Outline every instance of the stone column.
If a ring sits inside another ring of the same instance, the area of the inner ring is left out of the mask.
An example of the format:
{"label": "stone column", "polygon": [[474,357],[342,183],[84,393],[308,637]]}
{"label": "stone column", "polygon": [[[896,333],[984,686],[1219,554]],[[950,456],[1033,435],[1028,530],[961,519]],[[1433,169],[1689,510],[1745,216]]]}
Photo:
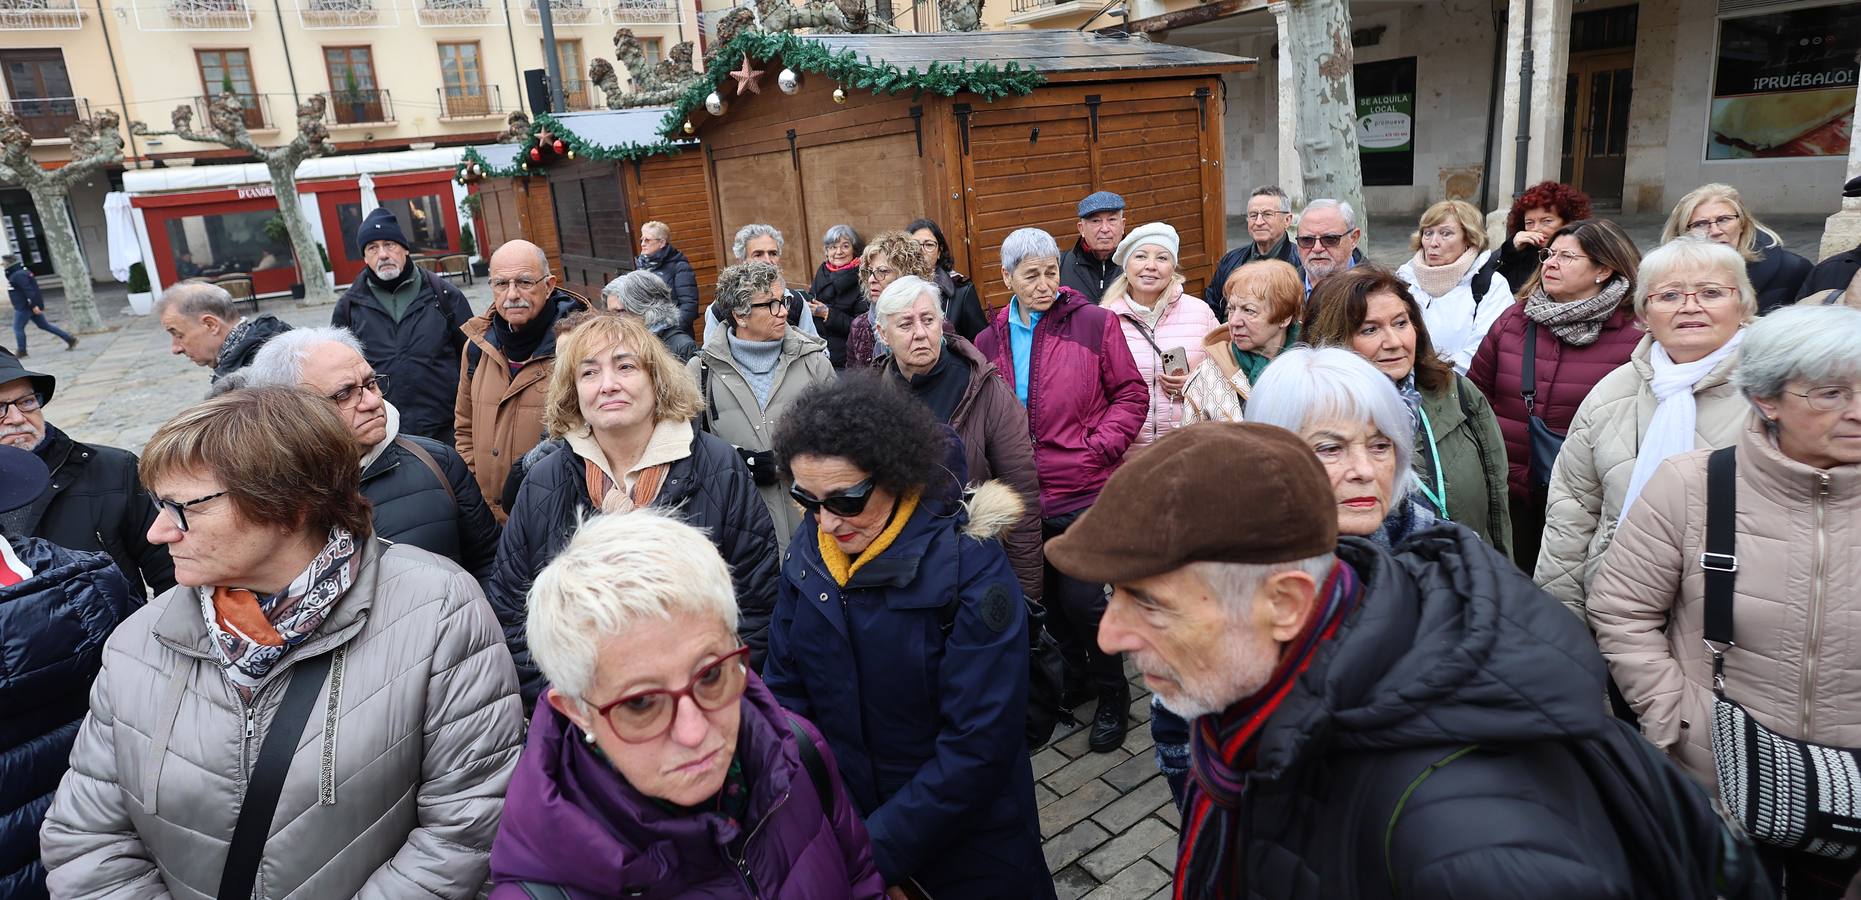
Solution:
{"label": "stone column", "polygon": [[[1818,260],[1852,249],[1861,244],[1861,198],[1846,198],[1839,211],[1827,219],[1818,254]],[[1845,179],[1861,178],[1861,127],[1852,127],[1851,131],[1850,148]],[[1857,86],[1857,113],[1861,115],[1861,86]]]}
{"label": "stone column", "polygon": [[[1560,174],[1572,0],[1533,0],[1532,42],[1533,72],[1528,120],[1530,145],[1525,166],[1526,185],[1557,178]],[[1510,0],[1507,24],[1505,66],[1497,165],[1496,196],[1506,198],[1501,205],[1509,209],[1516,182],[1518,118],[1521,98],[1519,72],[1522,49],[1525,0]]]}
{"label": "stone column", "polygon": [[1304,204],[1303,175],[1297,144],[1297,94],[1296,71],[1287,58],[1289,43],[1288,15],[1289,3],[1284,0],[1279,0],[1267,6],[1275,20],[1279,56],[1275,65],[1276,76],[1278,137],[1277,184],[1289,194],[1295,211]]}

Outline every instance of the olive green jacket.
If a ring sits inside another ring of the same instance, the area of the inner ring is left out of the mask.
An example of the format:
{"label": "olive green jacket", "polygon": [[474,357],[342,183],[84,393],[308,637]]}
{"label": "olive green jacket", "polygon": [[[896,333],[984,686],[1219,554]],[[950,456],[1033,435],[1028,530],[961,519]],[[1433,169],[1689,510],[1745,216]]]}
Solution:
{"label": "olive green jacket", "polygon": [[[1513,549],[1509,516],[1506,451],[1498,421],[1487,399],[1463,376],[1456,374],[1445,392],[1422,392],[1422,407],[1433,432],[1445,488],[1448,518],[1470,529],[1511,559]],[[1427,429],[1417,429],[1413,466],[1417,482],[1435,490],[1434,455],[1430,453]]]}

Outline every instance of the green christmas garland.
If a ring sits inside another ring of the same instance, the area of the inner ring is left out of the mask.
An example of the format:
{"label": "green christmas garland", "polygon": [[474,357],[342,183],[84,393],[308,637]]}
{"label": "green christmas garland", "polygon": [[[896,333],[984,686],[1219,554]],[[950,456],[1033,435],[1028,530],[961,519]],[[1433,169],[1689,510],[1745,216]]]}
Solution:
{"label": "green christmas garland", "polygon": [[1039,72],[1012,61],[1001,67],[985,62],[972,65],[965,59],[954,66],[936,61],[921,73],[915,66],[902,70],[890,63],[860,57],[849,49],[835,53],[819,41],[787,33],[744,31],[716,53],[702,78],[672,105],[661,126],[661,134],[671,138],[683,137],[683,125],[694,110],[703,109],[704,99],[724,82],[729,72],[737,69],[745,55],[762,63],[779,58],[787,69],[829,77],[847,90],[869,90],[875,94],[928,93],[948,96],[969,92],[990,101],[1009,95],[1028,95],[1046,80]]}
{"label": "green christmas garland", "polygon": [[539,163],[530,160],[531,149],[540,149],[545,162],[555,155],[554,147],[541,147],[540,135],[545,132],[563,143],[565,151],[572,152],[575,158],[599,161],[630,161],[652,157],[675,154],[691,146],[691,142],[661,141],[650,144],[627,144],[616,147],[608,147],[590,142],[572,131],[552,114],[542,113],[535,118],[528,139],[519,155],[520,164],[528,163],[531,169],[539,168]]}
{"label": "green christmas garland", "polygon": [[477,152],[476,148],[468,145],[463,152],[463,163],[477,166],[482,169],[484,178],[505,178],[525,174],[519,167],[523,157],[521,153],[511,165],[503,167],[493,165]]}

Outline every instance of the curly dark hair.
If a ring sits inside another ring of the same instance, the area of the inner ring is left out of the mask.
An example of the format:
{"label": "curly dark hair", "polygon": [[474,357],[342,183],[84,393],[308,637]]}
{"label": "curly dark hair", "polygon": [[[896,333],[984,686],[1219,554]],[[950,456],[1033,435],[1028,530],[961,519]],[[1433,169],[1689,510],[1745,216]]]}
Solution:
{"label": "curly dark hair", "polygon": [[1303,325],[1301,340],[1316,346],[1334,346],[1354,350],[1351,339],[1359,331],[1366,316],[1369,295],[1386,292],[1394,294],[1404,305],[1415,333],[1415,359],[1413,371],[1418,389],[1431,393],[1442,391],[1454,382],[1454,369],[1436,355],[1420,308],[1405,282],[1384,267],[1366,263],[1325,278],[1315,287],[1309,304],[1310,310]]}
{"label": "curly dark hair", "polygon": [[1512,206],[1506,221],[1506,233],[1508,241],[1522,229],[1524,213],[1533,208],[1544,208],[1553,210],[1566,224],[1589,218],[1591,214],[1591,201],[1587,194],[1573,186],[1555,181],[1545,181],[1531,187],[1522,193]]}
{"label": "curly dark hair", "polygon": [[800,455],[842,459],[870,475],[874,486],[900,496],[927,487],[945,459],[946,434],[925,404],[902,389],[884,383],[876,374],[850,373],[839,380],[818,384],[805,391],[782,417],[776,429],[773,442],[780,476],[792,481],[791,462]]}

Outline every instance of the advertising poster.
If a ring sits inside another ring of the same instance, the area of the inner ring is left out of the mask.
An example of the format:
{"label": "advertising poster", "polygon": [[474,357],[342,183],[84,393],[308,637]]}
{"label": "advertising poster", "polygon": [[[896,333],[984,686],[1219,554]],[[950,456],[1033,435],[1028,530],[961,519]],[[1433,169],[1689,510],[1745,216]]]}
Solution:
{"label": "advertising poster", "polygon": [[1861,2],[1721,19],[1706,159],[1789,158],[1847,155],[1854,124],[1857,77],[1861,72]]}
{"label": "advertising poster", "polygon": [[1409,185],[1414,178],[1416,57],[1400,59],[1356,65],[1354,72],[1354,84],[1356,99],[1356,131],[1365,185]]}

